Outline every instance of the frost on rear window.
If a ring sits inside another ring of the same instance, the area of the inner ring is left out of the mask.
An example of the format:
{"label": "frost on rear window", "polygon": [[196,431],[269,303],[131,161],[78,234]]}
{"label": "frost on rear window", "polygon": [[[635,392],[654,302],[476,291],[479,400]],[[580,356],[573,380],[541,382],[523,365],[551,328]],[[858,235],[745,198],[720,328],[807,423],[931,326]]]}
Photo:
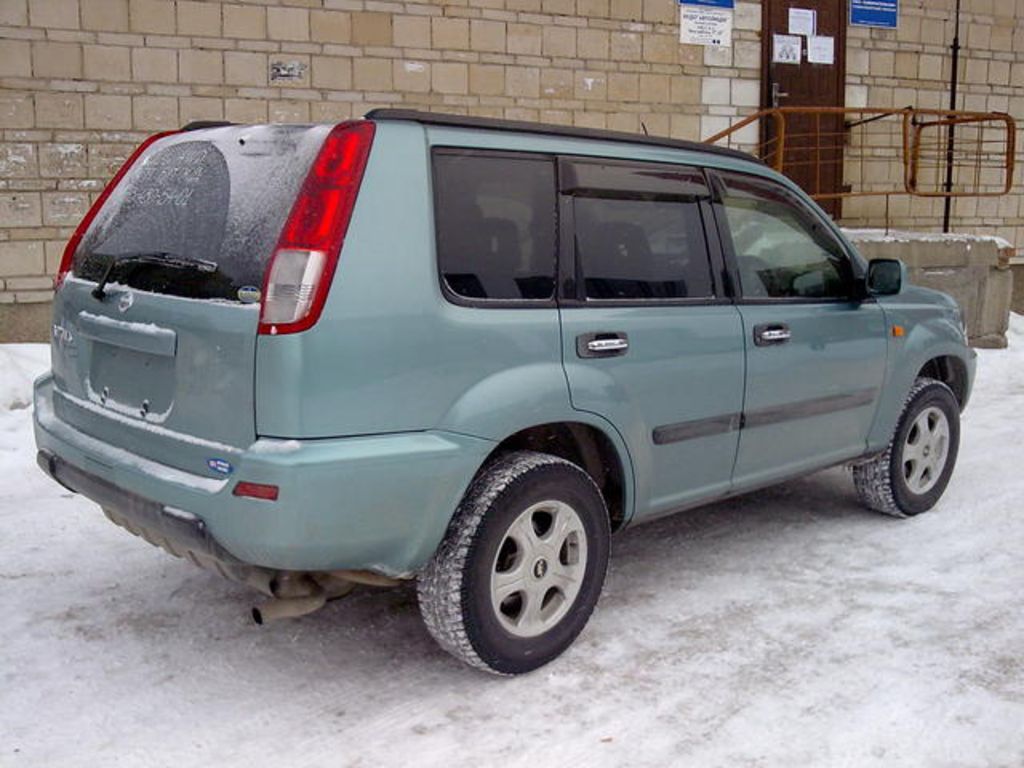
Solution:
{"label": "frost on rear window", "polygon": [[116,264],[108,279],[143,290],[194,298],[237,300],[240,288],[261,286],[265,267],[304,177],[330,126],[233,126],[180,134],[156,142],[130,169],[92,224],[76,253],[73,267],[76,277],[99,281],[112,262]]}

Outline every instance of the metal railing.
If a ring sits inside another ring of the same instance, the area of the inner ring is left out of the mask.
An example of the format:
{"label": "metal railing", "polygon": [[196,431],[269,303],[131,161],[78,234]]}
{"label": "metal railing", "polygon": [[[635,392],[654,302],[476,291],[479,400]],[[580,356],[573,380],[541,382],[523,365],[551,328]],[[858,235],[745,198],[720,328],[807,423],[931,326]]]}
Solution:
{"label": "metal railing", "polygon": [[825,200],[855,196],[904,194],[925,197],[990,197],[1008,194],[1012,188],[1016,148],[1016,123],[1008,114],[910,108],[892,109],[830,107],[780,107],[756,112],[704,141],[752,152],[776,170],[790,176],[816,199]]}

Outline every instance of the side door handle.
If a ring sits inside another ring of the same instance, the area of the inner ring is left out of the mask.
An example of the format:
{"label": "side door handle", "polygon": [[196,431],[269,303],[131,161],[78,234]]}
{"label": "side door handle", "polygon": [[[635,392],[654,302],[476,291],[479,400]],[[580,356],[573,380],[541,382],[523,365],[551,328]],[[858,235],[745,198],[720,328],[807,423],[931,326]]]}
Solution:
{"label": "side door handle", "polygon": [[629,347],[628,334],[616,332],[597,332],[579,335],[576,340],[577,355],[582,358],[614,357],[626,354]]}
{"label": "side door handle", "polygon": [[773,323],[769,324],[755,325],[753,337],[756,346],[773,346],[787,343],[791,338],[791,332],[789,326],[784,323]]}

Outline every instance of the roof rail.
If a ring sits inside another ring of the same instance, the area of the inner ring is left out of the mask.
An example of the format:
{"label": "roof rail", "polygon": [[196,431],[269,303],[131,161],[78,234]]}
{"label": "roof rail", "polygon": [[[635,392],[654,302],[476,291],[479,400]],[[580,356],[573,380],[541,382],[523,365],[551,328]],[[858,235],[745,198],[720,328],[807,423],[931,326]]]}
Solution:
{"label": "roof rail", "polygon": [[364,118],[376,121],[392,120],[417,122],[422,124],[484,129],[497,131],[530,133],[542,135],[650,145],[723,156],[758,164],[763,164],[759,158],[741,151],[707,144],[700,142],[606,130],[554,125],[542,123],[441,113],[424,112],[415,110],[388,108],[378,108],[367,113]]}

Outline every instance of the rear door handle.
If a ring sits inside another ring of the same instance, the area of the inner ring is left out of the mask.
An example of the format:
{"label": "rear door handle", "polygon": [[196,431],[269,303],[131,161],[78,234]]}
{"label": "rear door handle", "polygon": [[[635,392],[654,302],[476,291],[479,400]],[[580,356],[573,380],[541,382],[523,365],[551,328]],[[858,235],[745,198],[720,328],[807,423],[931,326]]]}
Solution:
{"label": "rear door handle", "polygon": [[629,347],[628,335],[624,333],[612,332],[598,332],[579,335],[576,340],[577,353],[580,358],[612,357],[625,355]]}
{"label": "rear door handle", "polygon": [[791,332],[789,326],[784,323],[774,323],[755,326],[754,331],[754,341],[756,346],[771,346],[787,343],[791,338]]}

